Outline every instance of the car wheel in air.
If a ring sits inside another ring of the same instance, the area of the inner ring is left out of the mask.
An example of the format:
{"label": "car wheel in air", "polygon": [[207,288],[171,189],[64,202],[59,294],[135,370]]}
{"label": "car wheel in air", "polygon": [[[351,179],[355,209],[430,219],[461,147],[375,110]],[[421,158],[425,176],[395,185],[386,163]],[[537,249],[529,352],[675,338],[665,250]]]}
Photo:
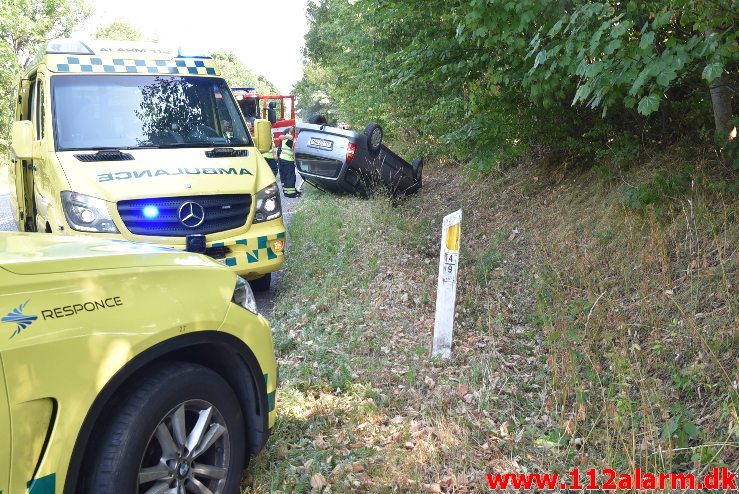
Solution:
{"label": "car wheel in air", "polygon": [[380,125],[376,123],[369,123],[365,128],[364,133],[367,137],[367,143],[369,151],[374,154],[379,152],[380,148],[382,144],[383,136],[383,131]]}
{"label": "car wheel in air", "polygon": [[165,493],[182,494],[194,492],[225,494],[238,492],[239,484],[246,462],[244,418],[237,399],[227,382],[213,371],[198,365],[176,362],[157,368],[131,388],[106,425],[95,454],[84,468],[90,474],[89,491],[98,494],[135,493]]}
{"label": "car wheel in air", "polygon": [[325,116],[320,114],[314,114],[308,119],[308,123],[310,124],[321,125],[325,125],[327,124],[327,120]]}
{"label": "car wheel in air", "polygon": [[272,273],[269,273],[261,277],[250,281],[249,282],[251,287],[254,292],[265,292],[270,289]]}
{"label": "car wheel in air", "polygon": [[414,179],[419,186],[422,184],[422,180],[423,166],[424,164],[423,159],[419,158],[414,160],[411,164],[413,171],[414,175]]}

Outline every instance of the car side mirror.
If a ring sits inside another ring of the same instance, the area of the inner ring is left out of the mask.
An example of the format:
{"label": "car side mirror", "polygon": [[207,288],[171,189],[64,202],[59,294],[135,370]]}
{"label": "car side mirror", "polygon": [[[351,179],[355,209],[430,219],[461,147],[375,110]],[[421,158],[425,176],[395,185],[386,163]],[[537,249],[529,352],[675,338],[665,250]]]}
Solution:
{"label": "car side mirror", "polygon": [[270,150],[273,145],[271,127],[269,120],[260,119],[254,120],[254,137],[255,145],[260,152],[265,152]]}
{"label": "car side mirror", "polygon": [[11,128],[11,153],[14,159],[29,160],[33,158],[33,123],[29,120],[23,120],[21,121],[14,121]]}

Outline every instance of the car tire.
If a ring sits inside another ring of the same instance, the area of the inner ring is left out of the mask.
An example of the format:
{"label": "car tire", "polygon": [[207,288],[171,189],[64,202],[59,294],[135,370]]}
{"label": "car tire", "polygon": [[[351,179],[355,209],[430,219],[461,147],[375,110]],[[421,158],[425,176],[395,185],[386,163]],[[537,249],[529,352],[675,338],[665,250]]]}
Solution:
{"label": "car tire", "polygon": [[420,187],[422,183],[422,178],[423,168],[424,162],[422,158],[419,158],[414,160],[411,164],[413,171],[414,175],[414,179]]}
{"label": "car tire", "polygon": [[250,281],[249,282],[251,287],[254,292],[265,292],[269,290],[271,283],[272,273],[269,273],[261,277]]}
{"label": "car tire", "polygon": [[308,123],[310,124],[321,125],[327,125],[327,120],[325,116],[321,114],[314,114],[308,119]]}
{"label": "car tire", "polygon": [[370,123],[364,128],[364,133],[367,137],[367,146],[370,153],[374,154],[378,153],[382,145],[382,142],[384,135],[382,128],[379,124],[375,123]]}
{"label": "car tire", "polygon": [[230,494],[238,491],[241,477],[247,461],[246,454],[244,417],[236,396],[226,381],[210,369],[194,364],[175,362],[149,370],[146,377],[133,385],[105,426],[96,449],[83,471],[90,472],[87,491],[97,494],[144,493],[156,486],[164,491],[166,486],[173,488],[172,492],[196,492],[199,482],[215,494]]}

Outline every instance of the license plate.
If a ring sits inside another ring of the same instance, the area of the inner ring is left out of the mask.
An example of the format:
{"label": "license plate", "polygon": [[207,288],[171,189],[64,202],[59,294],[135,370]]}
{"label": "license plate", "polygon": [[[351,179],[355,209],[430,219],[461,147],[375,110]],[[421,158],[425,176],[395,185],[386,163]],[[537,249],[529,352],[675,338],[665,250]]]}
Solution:
{"label": "license plate", "polygon": [[312,137],[308,140],[308,146],[320,149],[327,150],[333,150],[333,141]]}

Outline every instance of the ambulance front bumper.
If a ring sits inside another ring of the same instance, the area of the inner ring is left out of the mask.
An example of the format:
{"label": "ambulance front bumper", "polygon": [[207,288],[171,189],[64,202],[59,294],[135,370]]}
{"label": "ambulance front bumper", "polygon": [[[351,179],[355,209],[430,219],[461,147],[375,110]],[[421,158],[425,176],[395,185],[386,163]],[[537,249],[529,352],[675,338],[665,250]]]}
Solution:
{"label": "ambulance front bumper", "polygon": [[284,227],[281,231],[277,230],[270,232],[260,232],[254,235],[251,231],[244,235],[206,243],[206,249],[204,254],[229,267],[238,274],[248,279],[255,279],[281,268],[284,261],[284,251],[286,244]]}

